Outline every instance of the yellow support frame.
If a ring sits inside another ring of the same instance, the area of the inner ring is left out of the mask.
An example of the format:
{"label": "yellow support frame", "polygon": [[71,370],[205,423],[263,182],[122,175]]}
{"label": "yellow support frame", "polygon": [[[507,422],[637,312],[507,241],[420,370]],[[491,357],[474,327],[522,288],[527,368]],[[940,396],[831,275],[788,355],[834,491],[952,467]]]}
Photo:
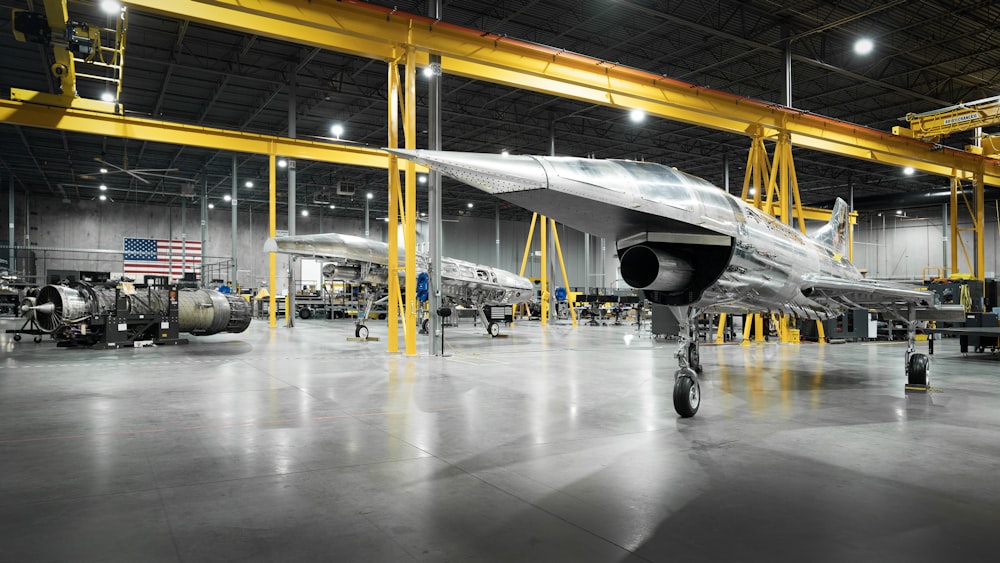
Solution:
{"label": "yellow support frame", "polygon": [[[962,189],[962,181],[957,177],[952,177],[949,212],[950,233],[951,275],[961,273],[958,250],[960,248],[969,272],[981,281],[985,280],[984,216],[985,212],[983,187],[982,180],[973,182],[974,190],[973,198],[971,202]],[[960,191],[963,205],[968,214],[972,227],[968,228],[960,228],[959,223],[959,195]],[[974,239],[976,261],[975,265],[970,258],[963,236],[964,232],[972,232]]]}
{"label": "yellow support frame", "polygon": [[72,108],[54,107],[0,99],[0,122],[9,124],[164,143],[266,155],[273,153],[290,158],[387,169],[388,154],[381,150],[228,130],[132,117],[108,113],[91,112]]}
{"label": "yellow support frame", "polygon": [[[548,265],[547,258],[548,236],[548,227],[551,227],[553,241],[557,254],[563,281],[567,291],[569,290],[568,278],[555,221],[537,213],[533,213],[522,259],[519,275],[524,277],[534,235],[536,223],[539,227],[541,252],[540,261],[540,286],[541,306],[540,321],[543,326],[547,326],[549,314],[549,303],[551,296],[548,290]],[[570,305],[570,313],[572,321],[572,326],[579,326],[575,311]]]}
{"label": "yellow support frame", "polygon": [[[388,170],[389,212],[388,243],[389,248],[388,265],[389,285],[388,316],[388,352],[398,353],[398,324],[402,320],[406,356],[416,356],[416,316],[417,312],[416,289],[416,168],[413,162],[405,160],[405,198],[400,187],[398,158],[390,154]],[[399,143],[398,135],[400,110],[402,109],[405,149],[416,149],[416,62],[414,48],[408,47],[402,56],[392,59],[388,65],[389,96],[388,103],[388,143],[390,148],[397,148]],[[405,302],[399,286],[399,224],[403,225],[405,293]],[[399,77],[399,60],[404,62],[405,79],[401,81]],[[403,93],[401,100],[400,89]]]}
{"label": "yellow support frame", "polygon": [[[568,277],[567,275],[564,261],[555,221],[550,219],[550,224],[552,232],[554,245],[556,249],[565,289],[568,295],[569,290]],[[569,310],[572,321],[572,326],[576,327],[578,325],[575,311],[570,302]]]}

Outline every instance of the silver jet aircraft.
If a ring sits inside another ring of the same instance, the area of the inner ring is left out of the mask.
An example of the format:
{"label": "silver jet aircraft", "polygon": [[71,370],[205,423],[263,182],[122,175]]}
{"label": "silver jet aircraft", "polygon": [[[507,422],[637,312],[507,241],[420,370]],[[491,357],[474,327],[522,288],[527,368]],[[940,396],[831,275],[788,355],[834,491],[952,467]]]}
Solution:
{"label": "silver jet aircraft", "polygon": [[[358,314],[354,335],[366,339],[370,331],[364,324],[370,313],[379,289],[388,286],[388,244],[346,234],[326,233],[271,238],[266,241],[263,251],[314,257],[329,261],[323,268],[323,276],[328,279],[360,284],[365,290],[365,307]],[[458,305],[475,309],[487,332],[495,338],[499,333],[499,323],[486,317],[484,307],[498,307],[528,302],[533,296],[533,285],[530,280],[507,271],[447,257],[441,257],[441,292],[442,306],[453,307]],[[427,272],[428,257],[424,254],[417,253],[417,272]],[[399,253],[399,277],[402,285],[405,252],[401,249]],[[423,319],[422,328],[427,330],[427,319]]]}
{"label": "silver jet aircraft", "polygon": [[618,160],[602,160],[565,157],[520,156],[417,150],[389,150],[404,158],[434,168],[443,174],[576,229],[616,241],[622,279],[631,286],[641,290],[652,303],[670,306],[680,325],[673,399],[675,409],[683,418],[695,415],[701,403],[699,375],[702,371],[694,330],[696,317],[703,312],[726,313],[769,312],[793,315],[806,319],[830,319],[851,308],[873,308],[907,321],[909,340],[904,368],[910,384],[927,386],[928,356],[914,351],[917,319],[944,318],[933,293],[902,284],[866,279],[847,258],[848,205],[838,197],[830,221],[811,238],[702,179],[660,164]]}

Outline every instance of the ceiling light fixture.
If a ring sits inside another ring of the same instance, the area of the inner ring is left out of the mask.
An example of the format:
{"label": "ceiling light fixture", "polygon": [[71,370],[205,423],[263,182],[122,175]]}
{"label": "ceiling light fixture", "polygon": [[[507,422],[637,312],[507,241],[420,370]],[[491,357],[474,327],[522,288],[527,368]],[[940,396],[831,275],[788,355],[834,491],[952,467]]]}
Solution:
{"label": "ceiling light fixture", "polygon": [[232,200],[231,195],[227,194],[226,193],[223,197],[223,200],[227,202],[231,201]]}
{"label": "ceiling light fixture", "polygon": [[867,55],[871,53],[874,48],[874,44],[872,40],[868,38],[861,38],[856,41],[854,45],[854,50],[856,54],[861,55]]}
{"label": "ceiling light fixture", "polygon": [[301,214],[304,218],[305,217],[309,216],[309,212],[307,209],[303,209],[302,211],[301,209]]}
{"label": "ceiling light fixture", "polygon": [[254,187],[254,183],[250,180],[247,180],[244,185],[247,188],[252,188]]}
{"label": "ceiling light fixture", "polygon": [[344,126],[338,123],[334,123],[331,128],[331,132],[338,141],[344,133]]}
{"label": "ceiling light fixture", "polygon": [[209,209],[214,209],[214,203],[209,203],[208,206]]}
{"label": "ceiling light fixture", "polygon": [[102,101],[110,103],[115,101],[115,97],[114,94],[108,91],[106,91],[101,94],[101,99]]}
{"label": "ceiling light fixture", "polygon": [[279,159],[277,162],[277,166],[280,168],[286,168],[288,163],[287,164],[287,160],[283,159]]}
{"label": "ceiling light fixture", "polygon": [[105,191],[108,189],[106,185],[105,184],[101,184],[99,187],[99,188],[101,191]]}
{"label": "ceiling light fixture", "polygon": [[107,196],[105,194],[101,194],[99,197],[99,198],[101,201],[105,201],[107,200]]}
{"label": "ceiling light fixture", "polygon": [[644,110],[636,108],[629,111],[629,119],[634,123],[639,123],[645,120],[646,114]]}
{"label": "ceiling light fixture", "polygon": [[122,8],[120,4],[115,0],[103,0],[100,5],[101,9],[105,12],[109,14],[116,14],[121,12]]}
{"label": "ceiling light fixture", "polygon": [[915,169],[911,166],[907,166],[903,168],[903,173],[908,176],[912,175],[915,173]]}

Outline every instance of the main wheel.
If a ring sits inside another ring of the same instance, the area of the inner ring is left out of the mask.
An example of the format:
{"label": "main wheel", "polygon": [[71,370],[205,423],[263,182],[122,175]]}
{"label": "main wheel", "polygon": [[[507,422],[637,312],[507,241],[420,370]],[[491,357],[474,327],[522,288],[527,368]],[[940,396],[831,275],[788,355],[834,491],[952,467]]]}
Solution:
{"label": "main wheel", "polygon": [[20,334],[16,334],[13,336],[13,340],[16,341],[20,341],[22,338]]}
{"label": "main wheel", "polygon": [[497,337],[500,332],[500,328],[498,323],[494,322],[490,322],[487,327],[487,330],[491,337]]}
{"label": "main wheel", "polygon": [[912,354],[909,359],[908,374],[908,384],[925,386],[928,385],[928,371],[929,357],[923,354]]}
{"label": "main wheel", "polygon": [[369,334],[369,329],[364,325],[357,325],[355,333],[357,338],[367,339]]}
{"label": "main wheel", "polygon": [[685,373],[685,370],[680,370],[676,375],[673,395],[673,399],[675,410],[680,416],[685,418],[692,417],[697,413],[700,405],[700,386],[694,373]]}
{"label": "main wheel", "polygon": [[312,310],[308,307],[303,307],[299,309],[299,317],[302,319],[310,319],[312,316]]}

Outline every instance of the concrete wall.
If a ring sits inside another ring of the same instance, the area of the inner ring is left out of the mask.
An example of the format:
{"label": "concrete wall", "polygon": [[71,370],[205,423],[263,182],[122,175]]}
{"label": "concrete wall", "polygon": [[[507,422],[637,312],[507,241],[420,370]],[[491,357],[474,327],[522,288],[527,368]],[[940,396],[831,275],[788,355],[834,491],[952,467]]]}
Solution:
{"label": "concrete wall", "polygon": [[[854,262],[860,268],[867,268],[869,277],[885,279],[903,279],[920,280],[926,269],[932,269],[936,276],[937,268],[951,265],[950,245],[945,249],[941,248],[948,235],[947,223],[943,223],[940,209],[907,210],[908,217],[901,217],[892,213],[874,214],[865,214],[854,228]],[[984,227],[985,259],[986,277],[995,277],[998,267],[999,239],[995,203],[987,206]],[[969,259],[974,265],[975,259],[975,243],[971,232],[964,232],[963,238]],[[959,245],[959,271],[967,273],[972,272]],[[971,228],[971,223],[960,215],[959,228]]]}

